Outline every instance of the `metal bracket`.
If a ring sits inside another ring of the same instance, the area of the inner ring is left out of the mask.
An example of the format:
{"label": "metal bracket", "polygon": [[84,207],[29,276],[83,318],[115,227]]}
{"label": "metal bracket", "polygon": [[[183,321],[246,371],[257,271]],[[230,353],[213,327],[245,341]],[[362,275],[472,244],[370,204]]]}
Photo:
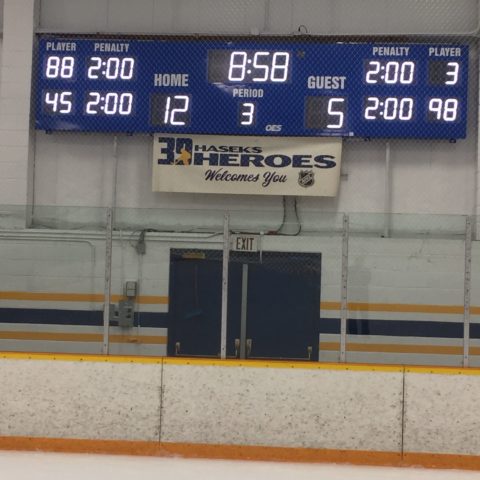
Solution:
{"label": "metal bracket", "polygon": [[250,356],[252,349],[252,339],[247,339],[246,342],[246,357],[248,358]]}

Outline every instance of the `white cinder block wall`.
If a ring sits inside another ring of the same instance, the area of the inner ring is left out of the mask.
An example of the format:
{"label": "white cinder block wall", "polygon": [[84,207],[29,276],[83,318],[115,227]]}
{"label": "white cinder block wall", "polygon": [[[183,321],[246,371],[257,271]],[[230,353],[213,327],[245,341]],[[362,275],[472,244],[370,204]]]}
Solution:
{"label": "white cinder block wall", "polygon": [[33,138],[30,126],[30,105],[33,33],[36,21],[35,16],[34,0],[20,0],[16,2],[2,2],[3,18],[3,32],[0,81],[0,204],[26,205],[32,202],[33,184],[33,153],[34,149]]}
{"label": "white cinder block wall", "polygon": [[[113,185],[113,136],[100,134],[49,134],[31,131],[30,104],[30,86],[34,30],[45,32],[170,34],[175,33],[290,34],[303,24],[311,34],[432,34],[447,42],[450,34],[468,34],[476,29],[479,14],[476,0],[320,0],[106,0],[3,0],[0,4],[3,15],[3,37],[0,61],[0,205],[33,206],[35,225],[58,226],[58,210],[43,207],[71,207],[60,214],[63,224],[72,226],[98,225],[104,218],[101,206],[110,205]],[[397,140],[391,142],[391,198],[388,210],[395,213],[476,215],[480,214],[477,175],[477,47],[472,42],[470,64],[470,107],[467,139],[456,142]],[[463,243],[431,240],[427,250],[417,244],[378,239],[374,244],[365,238],[351,258],[351,300],[360,302],[452,304],[462,305]],[[134,224],[139,229],[155,225],[160,214],[153,209],[183,210],[181,216],[171,211],[167,214],[170,224],[218,228],[219,210],[235,211],[236,222],[248,228],[260,224],[268,229],[281,221],[281,199],[277,197],[175,194],[151,192],[151,136],[134,135],[118,137],[117,207],[151,209],[140,214],[133,211],[117,213],[126,226]],[[54,243],[35,249],[21,243],[0,241],[0,290],[55,291],[102,293],[104,243],[95,241],[95,260],[92,266],[90,250],[86,246]],[[364,212],[381,213],[385,211],[385,141],[348,140],[344,142],[343,174],[337,198],[303,198],[299,200],[300,217],[312,227],[321,222],[319,212]],[[327,238],[271,238],[265,244],[266,249],[318,251],[323,254],[322,277],[322,301],[340,302],[341,238],[337,235]],[[141,292],[147,295],[168,295],[168,243],[153,243],[143,261]],[[120,293],[124,280],[139,278],[139,261],[126,234],[123,245],[116,244],[114,262],[114,293]],[[472,305],[480,305],[480,289],[472,289]],[[439,224],[433,217],[425,217],[420,221],[427,231],[429,222]],[[22,227],[29,221],[24,218],[15,226]],[[194,209],[202,209],[202,214],[187,214]],[[47,262],[53,251],[56,262]],[[78,269],[82,254],[86,263]],[[478,276],[474,271],[474,284],[478,285]]]}
{"label": "white cinder block wall", "polygon": [[[303,24],[312,34],[438,34],[440,39],[447,34],[472,32],[476,28],[478,16],[476,0],[408,0],[401,2],[390,0],[228,0],[81,0],[5,0],[4,53],[0,78],[3,84],[0,113],[0,204],[23,204],[29,200],[36,205],[98,206],[110,203],[112,183],[113,141],[110,135],[46,134],[42,132],[30,133],[27,122],[30,90],[30,45],[36,6],[39,18],[37,28],[41,31],[83,33],[88,32],[169,34],[176,33],[257,33],[290,34]],[[394,212],[472,214],[477,204],[476,163],[476,49],[473,45],[471,59],[471,102],[468,138],[452,145],[447,142],[391,141],[392,154],[391,203],[388,209]],[[151,192],[151,139],[148,135],[119,138],[118,206],[138,208],[160,207],[165,208],[217,208],[278,210],[280,199],[273,197],[220,196],[208,195],[194,198],[190,195]],[[385,142],[344,141],[344,172],[338,197],[301,199],[302,210],[383,212],[385,207]]]}

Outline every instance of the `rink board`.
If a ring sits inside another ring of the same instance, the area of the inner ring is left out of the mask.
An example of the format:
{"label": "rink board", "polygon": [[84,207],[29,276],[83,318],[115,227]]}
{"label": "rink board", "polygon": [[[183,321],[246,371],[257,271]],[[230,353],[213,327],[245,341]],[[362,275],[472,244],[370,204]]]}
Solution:
{"label": "rink board", "polygon": [[115,357],[0,353],[0,380],[2,387],[0,426],[0,448],[192,456],[216,458],[243,458],[300,461],[322,461],[390,465],[417,465],[480,469],[480,440],[477,435],[480,425],[475,405],[480,393],[480,369],[466,369],[306,363],[157,358],[147,357]]}

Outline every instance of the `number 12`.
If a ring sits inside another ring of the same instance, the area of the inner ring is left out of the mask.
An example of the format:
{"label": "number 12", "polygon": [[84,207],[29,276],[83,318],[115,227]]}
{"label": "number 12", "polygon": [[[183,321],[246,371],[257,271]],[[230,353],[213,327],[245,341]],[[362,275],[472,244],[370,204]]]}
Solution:
{"label": "number 12", "polygon": [[[189,108],[190,100],[189,96],[185,95],[176,95],[172,97],[168,96],[166,100],[164,116],[164,124],[169,125],[182,125],[182,126],[187,124],[187,119],[184,115],[182,116],[181,114],[187,114]],[[172,102],[174,106],[179,104],[179,108],[172,108]]]}

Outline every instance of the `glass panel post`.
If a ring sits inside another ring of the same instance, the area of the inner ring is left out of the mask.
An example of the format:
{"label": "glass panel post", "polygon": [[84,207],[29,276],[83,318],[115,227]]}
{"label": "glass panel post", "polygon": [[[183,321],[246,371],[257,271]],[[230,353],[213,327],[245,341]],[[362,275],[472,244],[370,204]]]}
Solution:
{"label": "glass panel post", "polygon": [[224,241],[223,248],[223,260],[222,283],[222,294],[221,317],[221,340],[220,353],[221,359],[226,359],[227,326],[228,291],[229,258],[230,248],[229,216],[227,212],[224,216],[224,228],[223,237]]}
{"label": "glass panel post", "polygon": [[346,362],[346,344],[347,322],[348,310],[347,295],[348,273],[348,251],[349,229],[349,220],[348,215],[345,214],[343,218],[342,248],[342,261],[341,266],[342,270],[341,281],[341,307],[340,330],[340,362]]}
{"label": "glass panel post", "polygon": [[470,311],[471,289],[471,274],[472,252],[472,226],[471,217],[467,215],[466,219],[465,242],[465,259],[464,282],[464,327],[463,350],[463,367],[469,367],[469,355],[470,333]]}
{"label": "glass panel post", "polygon": [[107,212],[106,230],[105,249],[105,261],[104,294],[103,326],[103,340],[102,353],[106,355],[109,353],[109,336],[110,314],[111,288],[111,277],[112,255],[112,243],[113,221],[113,209],[108,207]]}

